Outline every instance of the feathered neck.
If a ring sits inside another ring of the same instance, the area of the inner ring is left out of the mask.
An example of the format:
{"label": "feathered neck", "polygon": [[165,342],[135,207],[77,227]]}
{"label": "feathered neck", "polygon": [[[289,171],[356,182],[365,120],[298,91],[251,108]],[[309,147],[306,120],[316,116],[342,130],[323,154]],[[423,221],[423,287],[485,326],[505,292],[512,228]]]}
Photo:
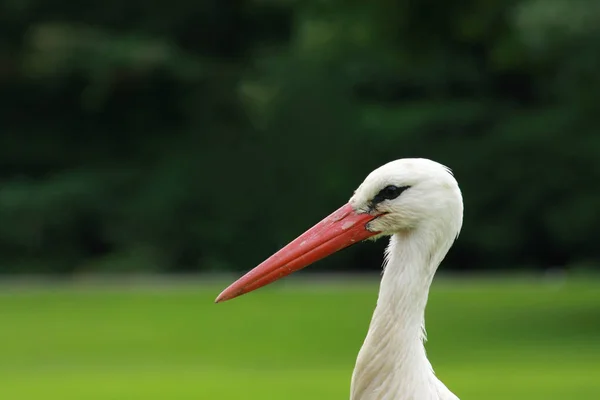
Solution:
{"label": "feathered neck", "polygon": [[386,259],[376,308],[364,343],[359,353],[352,379],[350,400],[458,400],[435,376],[430,363],[427,358],[424,344],[425,338],[424,317],[430,286],[437,267],[446,254],[453,242],[425,232],[398,233],[392,236],[386,252]]}

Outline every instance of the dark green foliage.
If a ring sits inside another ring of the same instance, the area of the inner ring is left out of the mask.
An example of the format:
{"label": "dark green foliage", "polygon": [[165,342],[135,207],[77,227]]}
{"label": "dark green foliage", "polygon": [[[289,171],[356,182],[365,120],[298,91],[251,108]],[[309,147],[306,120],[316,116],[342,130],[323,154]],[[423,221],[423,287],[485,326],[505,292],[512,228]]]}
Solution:
{"label": "dark green foliage", "polygon": [[[600,212],[600,124],[597,95],[600,91],[600,11],[582,1],[508,1],[420,2],[301,2],[236,1],[171,2],[160,5],[94,1],[85,5],[15,1],[0,5],[0,21],[5,32],[0,42],[0,272],[72,272],[135,270],[192,271],[247,270],[346,201],[367,173],[385,162],[402,157],[428,157],[452,167],[465,196],[465,225],[445,268],[470,269],[517,267],[586,266],[600,259]],[[331,268],[350,269],[376,268],[380,245],[352,247],[327,263]]]}

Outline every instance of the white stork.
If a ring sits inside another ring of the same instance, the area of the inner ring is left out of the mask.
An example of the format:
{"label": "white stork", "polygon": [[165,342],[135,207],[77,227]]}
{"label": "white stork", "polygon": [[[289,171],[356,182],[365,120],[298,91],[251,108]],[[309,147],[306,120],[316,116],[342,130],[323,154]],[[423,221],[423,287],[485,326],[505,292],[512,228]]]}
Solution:
{"label": "white stork", "polygon": [[436,270],[460,232],[463,218],[463,202],[459,186],[447,167],[428,159],[400,159],[384,165],[370,173],[347,203],[232,284],[219,295],[215,302],[222,302],[259,288],[296,271],[341,249],[368,238],[376,239],[382,236],[391,236],[386,252],[383,274],[376,306],[366,338],[358,355],[351,383],[350,400],[459,400],[437,377],[427,357],[425,347],[424,315],[430,286]]}

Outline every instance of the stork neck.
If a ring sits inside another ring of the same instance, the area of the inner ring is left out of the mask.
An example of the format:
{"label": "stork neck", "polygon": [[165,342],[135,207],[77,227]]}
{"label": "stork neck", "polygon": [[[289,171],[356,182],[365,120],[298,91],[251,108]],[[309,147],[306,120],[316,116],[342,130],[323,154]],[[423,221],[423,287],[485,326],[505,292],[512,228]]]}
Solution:
{"label": "stork neck", "polygon": [[[456,399],[435,376],[426,355],[424,344],[424,317],[430,286],[437,267],[445,255],[451,244],[441,243],[423,243],[424,238],[413,235],[396,234],[391,238],[386,253],[387,261],[385,266],[377,303],[365,342],[359,353],[352,381],[351,400],[421,400]],[[427,240],[436,240],[432,236]]]}

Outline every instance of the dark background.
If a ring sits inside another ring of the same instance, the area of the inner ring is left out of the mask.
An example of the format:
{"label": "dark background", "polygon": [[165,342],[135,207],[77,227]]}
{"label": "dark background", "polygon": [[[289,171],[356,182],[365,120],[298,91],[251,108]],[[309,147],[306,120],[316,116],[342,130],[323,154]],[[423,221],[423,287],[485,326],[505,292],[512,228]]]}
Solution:
{"label": "dark background", "polygon": [[[0,271],[4,273],[208,272],[248,270],[343,203],[371,170],[391,160],[406,157],[428,157],[451,167],[463,191],[466,212],[463,232],[443,265],[445,270],[541,270],[558,267],[573,270],[598,268],[600,256],[600,132],[600,5],[589,1],[477,0],[453,1],[229,1],[219,0],[154,2],[14,0],[0,3]],[[375,245],[356,246],[336,256],[321,269],[378,270],[384,240]]]}

